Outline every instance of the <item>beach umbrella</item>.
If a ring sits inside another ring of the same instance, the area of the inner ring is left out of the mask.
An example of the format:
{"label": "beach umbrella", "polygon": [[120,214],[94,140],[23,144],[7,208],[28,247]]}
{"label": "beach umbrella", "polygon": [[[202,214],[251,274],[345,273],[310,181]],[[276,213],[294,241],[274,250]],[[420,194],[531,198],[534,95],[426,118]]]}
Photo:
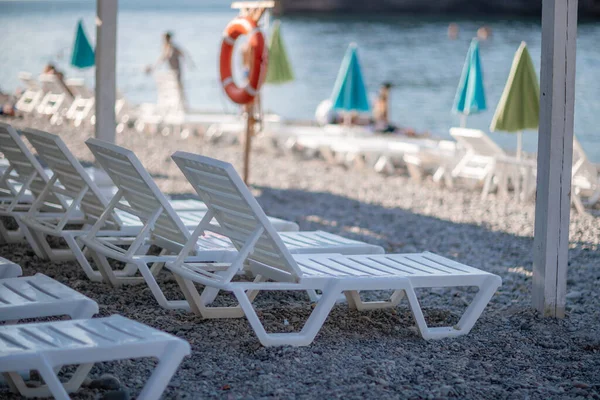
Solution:
{"label": "beach umbrella", "polygon": [[486,110],[486,105],[485,92],[483,82],[483,74],[479,52],[479,40],[473,39],[470,45],[463,68],[458,88],[456,94],[453,106],[453,112],[462,114],[461,123],[462,128],[466,125],[466,116]]}
{"label": "beach umbrella", "polygon": [[276,20],[273,24],[273,28],[269,43],[269,61],[265,83],[278,84],[286,83],[294,80],[294,75],[287,54],[281,35],[280,26],[280,21]]}
{"label": "beach umbrella", "polygon": [[517,132],[517,157],[521,159],[522,147],[522,131],[528,129],[537,129],[539,124],[539,84],[537,74],[525,42],[522,42],[515,54],[509,76],[493,118],[490,128],[491,131]]}
{"label": "beach umbrella", "polygon": [[354,111],[361,112],[369,112],[370,108],[364,81],[359,63],[356,44],[352,43],[348,47],[337,76],[331,98],[332,104],[332,109],[337,110],[350,112]]}
{"label": "beach umbrella", "polygon": [[83,28],[83,22],[84,21],[80,20],[77,27],[75,39],[73,47],[71,63],[72,66],[82,69],[94,66],[95,62],[95,58],[94,51],[87,37]]}

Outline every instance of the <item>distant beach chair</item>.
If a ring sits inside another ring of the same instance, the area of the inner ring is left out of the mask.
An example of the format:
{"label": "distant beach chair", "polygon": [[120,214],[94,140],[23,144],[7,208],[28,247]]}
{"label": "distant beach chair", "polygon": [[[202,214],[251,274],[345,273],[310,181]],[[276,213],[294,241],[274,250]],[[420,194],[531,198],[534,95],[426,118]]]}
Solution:
{"label": "distant beach chair", "polygon": [[[528,196],[531,192],[532,180],[532,161],[519,159],[510,156],[487,135],[482,130],[462,128],[450,128],[450,134],[464,150],[463,155],[451,172],[452,179],[460,178],[484,183],[481,195],[484,200],[496,184],[500,194],[508,194],[509,181],[513,183],[516,194],[523,198]],[[522,188],[522,182],[526,183]]]}
{"label": "distant beach chair", "polygon": [[17,101],[15,107],[19,112],[28,113],[34,113],[37,106],[44,96],[44,92],[40,84],[34,79],[30,73],[24,72],[20,72],[18,76],[21,81],[25,84],[25,89]]}
{"label": "distant beach chair", "polygon": [[403,156],[403,160],[405,163],[410,176],[415,182],[420,182],[425,174],[431,173],[434,182],[439,182],[444,180],[446,186],[452,187],[453,183],[451,174],[458,161],[457,158],[458,154],[456,146],[456,142],[444,140],[440,140],[435,147],[427,147],[420,149],[420,151],[414,154],[408,153]]}
{"label": "distant beach chair", "polygon": [[221,123],[228,124],[240,122],[240,115],[233,113],[227,113],[216,111],[206,111],[190,110],[185,103],[185,97],[179,85],[178,78],[172,70],[154,73],[157,91],[157,99],[156,104],[144,103],[139,106],[137,116],[135,120],[135,128],[140,132],[147,130],[155,132],[160,130],[162,134],[178,133],[183,135],[185,131],[189,131],[196,128],[206,129],[212,125]]}
{"label": "distant beach chair", "polygon": [[[158,365],[137,398],[147,400],[158,400],[185,356],[190,354],[191,348],[186,341],[121,316],[114,315],[106,318],[87,319],[72,321],[56,321],[19,325],[10,325],[0,326],[0,371],[5,377],[11,389],[26,397],[53,397],[58,400],[69,400],[69,393],[77,391],[95,363],[145,357],[153,357],[158,359]],[[35,388],[27,386],[18,372],[25,370],[37,370],[46,384]],[[79,365],[69,381],[63,384],[56,375],[63,365]]]}
{"label": "distant beach chair", "polygon": [[[501,283],[500,277],[430,253],[365,255],[347,256],[335,254],[292,255],[270,224],[262,210],[231,164],[189,153],[178,152],[171,156],[209,208],[207,217],[196,230],[175,262],[167,263],[167,268],[173,272],[193,311],[205,317],[240,317],[245,315],[263,345],[307,345],[311,343],[341,294],[345,294],[351,307],[361,310],[396,306],[406,295],[421,335],[426,339],[433,339],[458,336],[468,333]],[[323,293],[300,333],[267,333],[252,304],[254,298],[261,290],[272,291],[290,291],[319,290]],[[414,288],[476,286],[480,290],[457,324],[451,327],[428,328],[415,293]],[[238,250],[237,258],[217,272],[207,270],[206,265],[186,261],[187,252],[193,250],[195,239],[204,232],[214,232],[229,237]],[[235,307],[207,307],[193,283],[204,285],[206,289],[232,292],[240,304]],[[394,290],[390,300],[383,302],[364,302],[358,291]],[[246,268],[256,276],[253,282],[235,282],[231,279]],[[220,226],[210,225],[208,216],[216,218]]]}
{"label": "distant beach chair", "polygon": [[[597,167],[588,158],[583,148],[578,140],[574,136],[573,151],[572,188],[571,194],[573,203],[577,211],[582,214],[586,213],[585,206],[594,206],[600,199],[600,179]],[[588,198],[586,202],[582,201],[582,197]]]}
{"label": "distant beach chair", "polygon": [[[105,213],[115,209],[120,209],[138,217],[144,223],[144,227],[128,249],[117,248],[96,233],[105,221],[99,219],[93,228],[80,240],[94,252],[94,259],[108,282],[114,285],[141,281],[139,277],[117,276],[108,262],[109,258],[130,265],[135,265],[150,288],[160,305],[166,308],[187,308],[188,303],[184,301],[168,301],[154,278],[165,262],[175,260],[182,249],[193,250],[190,258],[207,264],[209,268],[219,268],[218,264],[213,263],[225,262],[236,257],[237,251],[229,239],[217,234],[197,237],[192,245],[188,241],[192,234],[161,192],[132,151],[94,139],[89,139],[87,143],[97,160],[106,170],[119,189],[117,196],[127,202],[127,207],[118,201],[113,201]],[[290,251],[300,253],[328,252],[354,254],[378,254],[384,252],[381,247],[322,232],[279,232],[281,239]],[[147,249],[142,249],[141,244],[153,244],[164,249],[159,256],[146,253]],[[206,213],[201,221],[210,223],[212,217]],[[244,224],[242,215],[239,222]]]}
{"label": "distant beach chair", "polygon": [[74,97],[73,101],[67,111],[66,110],[65,118],[73,122],[74,126],[78,127],[83,123],[90,120],[91,116],[94,115],[94,109],[95,103],[94,92],[87,87],[82,79],[71,78],[71,79],[66,80],[66,85],[70,90]]}
{"label": "distant beach chair", "polygon": [[67,91],[64,83],[60,81],[57,75],[51,74],[42,74],[38,77],[45,94],[37,107],[37,114],[51,116],[50,122],[53,124],[58,124],[62,122],[64,115],[70,106],[73,100],[73,96]]}

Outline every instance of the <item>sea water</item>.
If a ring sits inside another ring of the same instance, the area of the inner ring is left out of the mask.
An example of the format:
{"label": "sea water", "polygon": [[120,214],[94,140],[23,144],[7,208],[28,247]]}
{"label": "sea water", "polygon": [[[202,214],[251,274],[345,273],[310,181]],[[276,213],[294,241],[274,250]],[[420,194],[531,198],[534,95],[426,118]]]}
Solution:
{"label": "sea water", "polygon": [[[521,41],[526,41],[539,75],[541,34],[539,18],[521,20],[507,17],[461,18],[411,16],[330,15],[326,16],[282,16],[282,34],[296,78],[294,82],[278,86],[266,85],[262,95],[265,108],[291,119],[312,119],[317,105],[330,96],[340,64],[349,43],[357,42],[361,65],[369,92],[374,96],[383,81],[393,82],[390,117],[398,124],[441,137],[448,137],[448,127],[459,125],[459,117],[451,113],[451,108],[469,43],[479,27],[485,25],[491,28],[492,37],[481,43],[480,52],[484,73],[488,110],[468,118],[466,126],[487,130],[507,79],[514,54]],[[119,0],[117,82],[119,91],[132,103],[156,102],[154,79],[144,73],[145,67],[156,62],[161,50],[161,36],[166,31],[174,32],[174,41],[195,61],[196,69],[185,68],[183,73],[187,97],[192,108],[232,111],[237,109],[223,94],[218,77],[218,57],[223,28],[238,12],[229,8],[229,2],[218,0]],[[82,18],[90,41],[95,44],[95,1],[0,1],[0,90],[11,91],[22,85],[16,77],[21,70],[38,74],[46,63],[53,62],[69,77],[82,77],[92,86],[94,81],[94,69],[81,71],[68,67],[77,21]],[[600,45],[600,23],[584,22],[578,27],[575,131],[591,159],[600,163]],[[516,135],[504,133],[491,133],[493,139],[509,150],[516,148]],[[536,152],[537,132],[525,132],[524,147],[527,152]],[[448,40],[447,29],[450,22],[459,24],[458,40]]]}

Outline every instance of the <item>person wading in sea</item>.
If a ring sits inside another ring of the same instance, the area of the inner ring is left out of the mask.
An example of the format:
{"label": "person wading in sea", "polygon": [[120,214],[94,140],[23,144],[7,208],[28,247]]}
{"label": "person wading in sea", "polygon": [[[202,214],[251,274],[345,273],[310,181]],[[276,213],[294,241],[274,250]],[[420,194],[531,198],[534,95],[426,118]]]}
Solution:
{"label": "person wading in sea", "polygon": [[166,62],[169,68],[174,74],[178,83],[181,101],[182,105],[187,108],[184,91],[182,77],[182,61],[185,60],[192,69],[196,67],[190,56],[172,42],[172,32],[166,32],[163,36],[163,49],[161,55],[154,65],[146,68],[146,73],[150,73],[160,65]]}

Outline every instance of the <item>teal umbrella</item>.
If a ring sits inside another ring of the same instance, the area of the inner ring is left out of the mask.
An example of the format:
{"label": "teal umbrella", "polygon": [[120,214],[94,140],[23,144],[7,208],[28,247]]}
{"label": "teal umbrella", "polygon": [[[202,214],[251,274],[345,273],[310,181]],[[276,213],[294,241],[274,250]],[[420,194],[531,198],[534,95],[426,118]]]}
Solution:
{"label": "teal umbrella", "polygon": [[273,29],[269,44],[269,61],[265,83],[278,84],[286,83],[294,80],[294,76],[281,35],[280,26],[280,21],[278,20],[274,22]]}
{"label": "teal umbrella", "polygon": [[457,90],[452,110],[456,113],[463,114],[461,125],[464,126],[466,122],[466,116],[486,110],[486,105],[485,92],[483,82],[483,75],[479,53],[479,43],[477,39],[473,39],[469,48]]}
{"label": "teal umbrella", "polygon": [[72,54],[71,65],[78,68],[82,69],[94,66],[95,62],[95,56],[94,51],[87,37],[83,28],[83,23],[81,19],[78,23]]}
{"label": "teal umbrella", "polygon": [[336,80],[331,98],[332,104],[332,109],[350,112],[354,111],[361,112],[370,112],[370,107],[357,53],[357,45],[353,43],[349,45],[343,60]]}

